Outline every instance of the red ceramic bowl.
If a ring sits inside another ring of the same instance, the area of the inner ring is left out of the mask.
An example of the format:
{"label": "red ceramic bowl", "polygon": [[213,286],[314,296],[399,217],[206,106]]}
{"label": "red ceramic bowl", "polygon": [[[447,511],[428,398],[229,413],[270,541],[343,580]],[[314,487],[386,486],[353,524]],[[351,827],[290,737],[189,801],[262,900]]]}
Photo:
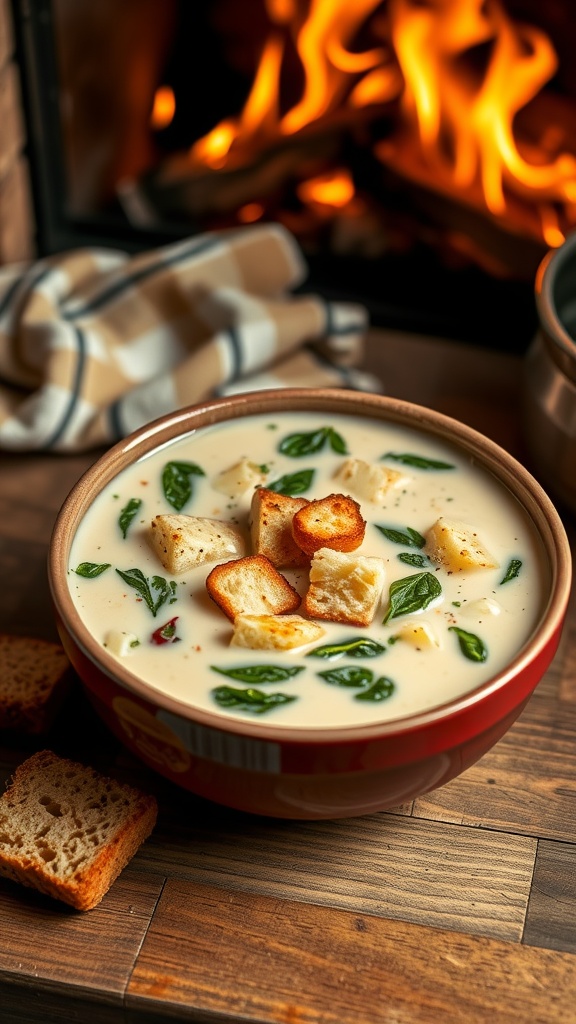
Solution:
{"label": "red ceramic bowl", "polygon": [[[65,649],[100,717],[136,756],[175,783],[213,801],[261,815],[305,819],[334,818],[371,813],[406,802],[449,781],[472,765],[504,735],[521,711],[553,659],[558,644],[570,591],[571,557],[565,531],[554,506],[532,476],[504,450],[469,427],[429,409],[384,397],[337,390],[288,389],[257,392],[208,402],[156,420],[113,447],[86,472],[65,501],[54,527],[49,556],[49,579],[58,627]],[[350,415],[413,428],[458,447],[513,494],[529,516],[544,549],[547,572],[540,617],[530,637],[507,667],[464,696],[426,711],[385,722],[334,728],[280,728],[271,721],[227,719],[158,693],[95,640],[82,621],[71,598],[67,582],[71,545],[80,521],[102,489],[131,462],[193,429],[258,413],[276,415],[285,410]]]}

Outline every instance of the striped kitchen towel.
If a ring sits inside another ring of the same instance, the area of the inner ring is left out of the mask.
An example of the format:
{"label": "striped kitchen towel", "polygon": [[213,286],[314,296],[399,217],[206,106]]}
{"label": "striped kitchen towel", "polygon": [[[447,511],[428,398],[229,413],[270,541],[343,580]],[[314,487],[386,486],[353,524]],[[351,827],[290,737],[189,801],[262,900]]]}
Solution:
{"label": "striped kitchen towel", "polygon": [[353,304],[328,302],[314,295],[290,294],[306,278],[307,265],[294,238],[282,226],[271,224],[204,234],[137,255],[106,249],[82,249],[45,258],[27,266],[0,266],[0,449],[16,451],[78,451],[111,444],[151,420],[209,397],[263,388],[327,386],[379,391],[379,381],[358,369],[367,319],[364,309]]}

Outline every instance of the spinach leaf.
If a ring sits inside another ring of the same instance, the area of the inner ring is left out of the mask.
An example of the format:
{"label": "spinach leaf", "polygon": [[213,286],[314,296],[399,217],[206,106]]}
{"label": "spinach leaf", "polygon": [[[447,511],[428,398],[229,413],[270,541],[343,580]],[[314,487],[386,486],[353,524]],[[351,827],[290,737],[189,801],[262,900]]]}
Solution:
{"label": "spinach leaf", "polygon": [[257,664],[258,665],[245,666],[225,669],[211,664],[212,670],[223,675],[242,682],[256,684],[260,684],[283,681],[287,680],[303,671],[303,666],[281,666]]}
{"label": "spinach leaf", "polygon": [[379,702],[389,698],[395,690],[395,685],[393,681],[386,677],[381,677],[366,689],[354,695],[354,699],[364,701]]}
{"label": "spinach leaf", "polygon": [[397,557],[402,562],[416,568],[423,568],[429,564],[429,561],[427,557],[421,554],[406,552],[402,552]]}
{"label": "spinach leaf", "polygon": [[317,673],[320,677],[330,684],[339,686],[361,688],[368,686],[373,682],[374,676],[370,669],[349,665],[336,669],[328,670]]}
{"label": "spinach leaf", "polygon": [[111,563],[100,563],[100,564],[89,562],[84,562],[79,564],[75,570],[75,573],[85,578],[90,579],[96,578],[99,576],[111,567]]}
{"label": "spinach leaf", "polygon": [[162,473],[162,485],[165,498],[174,509],[179,512],[192,496],[192,476],[196,475],[201,476],[205,475],[204,471],[195,463],[184,461],[170,461],[164,467]]}
{"label": "spinach leaf", "polygon": [[384,624],[391,619],[404,614],[413,613],[425,609],[436,598],[442,594],[442,588],[437,578],[429,572],[423,572],[394,581],[389,587],[389,607],[383,620]]}
{"label": "spinach leaf", "polygon": [[293,474],[287,474],[276,480],[266,485],[268,489],[283,495],[294,496],[305,493],[311,486],[315,473],[315,469],[306,469]]}
{"label": "spinach leaf", "polygon": [[391,527],[387,527],[375,524],[377,528],[390,542],[411,547],[423,548],[426,542],[425,538],[417,531],[409,527],[407,527],[405,532]]}
{"label": "spinach leaf", "polygon": [[485,662],[487,658],[488,654],[487,648],[481,639],[477,635],[473,634],[454,626],[447,627],[457,635],[461,651],[467,659],[478,662]]}
{"label": "spinach leaf", "polygon": [[307,657],[318,657],[328,659],[337,659],[345,654],[350,657],[357,658],[370,658],[386,652],[386,648],[370,638],[357,637],[339,643],[327,644],[318,647],[308,652]]}
{"label": "spinach leaf", "polygon": [[516,558],[512,558],[509,563],[504,576],[500,582],[501,585],[517,577],[518,577],[522,565],[522,561]]}
{"label": "spinach leaf", "polygon": [[293,458],[298,458],[319,452],[328,444],[335,453],[342,454],[348,454],[346,444],[342,436],[331,427],[324,427],[314,431],[288,434],[279,444],[278,449],[281,453]]}
{"label": "spinach leaf", "polygon": [[267,694],[255,688],[240,689],[224,685],[211,690],[212,694],[219,707],[232,708],[257,714],[265,713],[277,707],[297,699],[296,697],[278,693]]}
{"label": "spinach leaf", "polygon": [[452,464],[410,453],[402,453],[388,452],[381,456],[381,460],[390,459],[411,467],[426,470],[451,470],[456,467]]}
{"label": "spinach leaf", "polygon": [[162,577],[154,575],[148,580],[139,569],[135,568],[124,571],[116,569],[121,578],[140,595],[155,618],[160,607],[168,601],[171,605],[177,600],[176,591],[176,583],[172,581],[168,582]]}
{"label": "spinach leaf", "polygon": [[138,498],[131,498],[121,511],[119,516],[118,523],[124,539],[126,538],[128,530],[132,522],[142,505],[142,500]]}

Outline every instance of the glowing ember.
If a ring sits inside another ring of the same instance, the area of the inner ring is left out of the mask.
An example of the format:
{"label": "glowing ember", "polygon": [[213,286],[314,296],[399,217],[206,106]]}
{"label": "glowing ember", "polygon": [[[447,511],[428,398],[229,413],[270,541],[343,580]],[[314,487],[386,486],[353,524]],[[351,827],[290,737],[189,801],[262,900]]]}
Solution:
{"label": "glowing ember", "polygon": [[[569,129],[544,123],[538,143],[517,137],[518,114],[539,97],[557,69],[557,56],[547,35],[535,27],[514,22],[496,0],[389,0],[385,6],[374,0],[266,0],[270,27],[247,101],[238,117],[225,119],[190,149],[190,168],[232,169],[248,165],[256,154],[285,144],[287,139],[337,124],[354,130],[360,116],[374,122],[384,111],[394,128],[371,144],[377,160],[405,177],[487,212],[497,221],[556,247],[576,221],[576,154],[568,148]],[[303,203],[342,207],[353,199],[354,188],[350,174],[334,171],[299,182],[296,192]],[[289,43],[299,58],[302,80],[300,94],[288,109],[281,109],[281,78]],[[359,38],[370,42],[361,48]]]}

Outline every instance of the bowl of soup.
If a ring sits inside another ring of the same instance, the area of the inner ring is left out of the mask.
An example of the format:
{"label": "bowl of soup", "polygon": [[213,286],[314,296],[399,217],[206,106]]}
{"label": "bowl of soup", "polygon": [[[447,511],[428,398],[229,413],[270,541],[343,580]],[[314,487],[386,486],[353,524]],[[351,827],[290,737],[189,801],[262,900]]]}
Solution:
{"label": "bowl of soup", "polygon": [[81,478],[59,511],[50,545],[49,580],[58,628],[67,653],[94,707],[112,732],[142,761],[178,785],[212,801],[255,814],[300,819],[337,818],[370,813],[404,803],[449,781],[474,763],[500,739],[516,719],[555,656],[570,591],[570,549],[559,514],[539,484],[511,455],[472,428],[427,408],[391,398],[333,389],[278,389],[215,399],[158,419],[111,448]]}

